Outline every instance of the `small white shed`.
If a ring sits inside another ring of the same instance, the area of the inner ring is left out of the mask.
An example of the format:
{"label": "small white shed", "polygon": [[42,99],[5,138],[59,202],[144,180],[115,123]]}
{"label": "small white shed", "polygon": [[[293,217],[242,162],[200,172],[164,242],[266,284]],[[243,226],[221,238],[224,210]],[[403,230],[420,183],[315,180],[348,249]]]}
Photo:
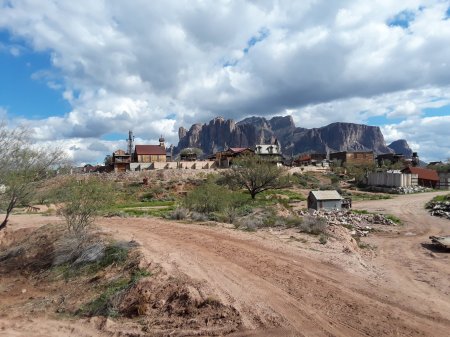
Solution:
{"label": "small white shed", "polygon": [[342,206],[343,197],[335,190],[325,190],[323,191],[310,191],[307,201],[308,209],[316,209],[314,210],[325,209],[330,210],[334,209],[341,210]]}

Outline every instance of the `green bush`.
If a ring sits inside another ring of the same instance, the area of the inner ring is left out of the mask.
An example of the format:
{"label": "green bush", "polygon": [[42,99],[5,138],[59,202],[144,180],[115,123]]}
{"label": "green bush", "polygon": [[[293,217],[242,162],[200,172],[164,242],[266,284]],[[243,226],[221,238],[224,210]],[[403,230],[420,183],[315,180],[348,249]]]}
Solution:
{"label": "green bush", "polygon": [[189,210],[207,214],[215,212],[221,212],[228,208],[238,208],[243,204],[245,197],[240,193],[231,191],[225,187],[221,186],[209,181],[205,182],[187,194],[183,201],[183,205]]}

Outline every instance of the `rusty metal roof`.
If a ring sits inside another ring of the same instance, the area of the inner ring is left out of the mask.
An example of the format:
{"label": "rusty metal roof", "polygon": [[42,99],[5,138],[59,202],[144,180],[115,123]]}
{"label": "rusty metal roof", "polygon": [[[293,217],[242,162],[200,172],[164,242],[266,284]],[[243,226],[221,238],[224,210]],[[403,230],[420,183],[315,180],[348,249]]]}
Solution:
{"label": "rusty metal roof", "polygon": [[435,181],[439,181],[439,177],[437,171],[430,169],[423,168],[419,167],[413,167],[411,166],[401,171],[404,173],[410,172],[412,174],[417,174],[419,179],[430,180]]}
{"label": "rusty metal roof", "polygon": [[158,145],[136,145],[135,148],[135,153],[138,155],[166,155],[166,148]]}

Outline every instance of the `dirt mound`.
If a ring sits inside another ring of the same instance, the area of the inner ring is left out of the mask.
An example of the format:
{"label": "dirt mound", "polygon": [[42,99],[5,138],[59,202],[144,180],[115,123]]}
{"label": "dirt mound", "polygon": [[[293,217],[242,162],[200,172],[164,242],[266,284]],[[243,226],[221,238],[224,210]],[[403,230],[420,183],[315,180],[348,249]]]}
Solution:
{"label": "dirt mound", "polygon": [[17,272],[36,272],[51,266],[54,258],[54,243],[62,234],[64,230],[63,226],[47,225],[34,230],[28,229],[22,229],[12,232],[8,232],[3,239],[0,248],[0,272],[6,273]]}
{"label": "dirt mound", "polygon": [[222,335],[237,331],[241,325],[240,315],[235,308],[223,305],[220,301],[214,298],[205,296],[202,291],[201,287],[186,277],[178,278],[163,276],[143,279],[116,299],[119,312],[123,315],[130,318],[140,316],[145,322],[145,330],[153,335],[165,335],[177,328],[177,336],[188,335]]}
{"label": "dirt mound", "polygon": [[[113,333],[123,334],[125,330],[131,331],[134,336],[148,335],[161,336],[223,335],[238,331],[242,325],[239,312],[233,306],[226,306],[203,290],[201,284],[181,273],[168,275],[159,264],[147,262],[141,255],[138,244],[134,241],[110,241],[100,233],[94,233],[81,246],[78,241],[72,248],[73,238],[62,226],[47,225],[32,231],[19,230],[9,233],[0,250],[0,280],[3,306],[0,307],[0,318],[10,314],[25,317],[31,314],[53,315],[59,313],[75,317],[86,317],[101,316],[108,324],[98,324],[97,328],[108,334]],[[121,324],[117,324],[110,317],[117,319]],[[16,295],[21,293],[19,302]],[[84,262],[77,263],[82,257]],[[82,293],[78,289],[84,289]]]}

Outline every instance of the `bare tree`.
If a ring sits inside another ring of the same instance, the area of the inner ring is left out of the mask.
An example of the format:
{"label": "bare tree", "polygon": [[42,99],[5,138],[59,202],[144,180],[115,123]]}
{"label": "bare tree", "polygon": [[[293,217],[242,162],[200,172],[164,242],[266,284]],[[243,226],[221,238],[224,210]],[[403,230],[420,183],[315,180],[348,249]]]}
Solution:
{"label": "bare tree", "polygon": [[6,227],[9,217],[14,208],[19,205],[26,205],[33,197],[39,185],[56,170],[58,166],[66,162],[66,157],[64,152],[59,149],[39,148],[33,145],[29,137],[31,131],[22,127],[9,129],[6,124],[2,122],[0,127],[0,209],[5,212],[5,217],[0,226],[0,231]]}
{"label": "bare tree", "polygon": [[220,180],[231,186],[235,186],[241,188],[245,188],[250,194],[252,199],[255,199],[257,194],[270,189],[282,188],[285,185],[281,178],[283,174],[284,169],[269,161],[255,155],[248,155],[233,161],[233,165],[230,172],[229,172]]}

